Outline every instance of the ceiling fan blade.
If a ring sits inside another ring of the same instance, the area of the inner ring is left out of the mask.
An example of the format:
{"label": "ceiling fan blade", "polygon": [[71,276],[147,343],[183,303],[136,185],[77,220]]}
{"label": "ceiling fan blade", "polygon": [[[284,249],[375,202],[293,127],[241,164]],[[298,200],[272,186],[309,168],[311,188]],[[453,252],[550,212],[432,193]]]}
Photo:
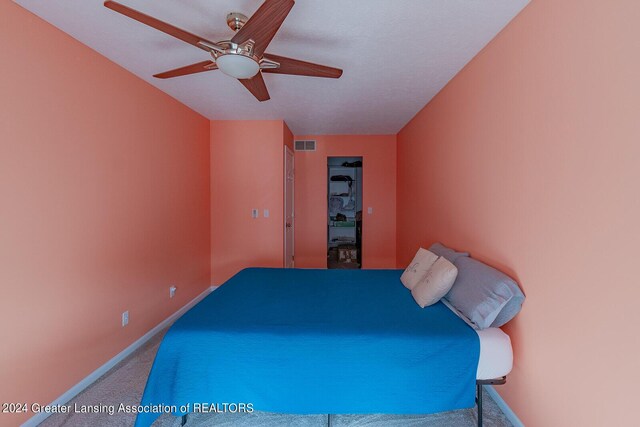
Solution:
{"label": "ceiling fan blade", "polygon": [[215,70],[218,68],[213,61],[207,60],[209,61],[204,61],[194,64],[178,68],[168,71],[154,75],[153,77],[157,78],[164,79],[193,74],[203,72]]}
{"label": "ceiling fan blade", "polygon": [[114,1],[109,0],[105,1],[104,6],[117,12],[163,32],[206,51],[211,51],[206,47],[198,44],[202,41],[214,44],[203,38],[178,28],[174,26],[142,13]]}
{"label": "ceiling fan blade", "polygon": [[294,0],[266,0],[258,10],[254,14],[234,36],[231,41],[238,44],[242,44],[250,39],[254,41],[254,54],[260,58],[286,18],[294,4]]}
{"label": "ceiling fan blade", "polygon": [[263,58],[280,63],[280,67],[276,68],[266,68],[261,71],[263,72],[270,73],[287,74],[308,76],[330,78],[338,78],[342,76],[343,71],[340,69],[307,62],[270,54],[265,54]]}
{"label": "ceiling fan blade", "polygon": [[250,79],[237,79],[261,102],[266,101],[270,99],[270,96],[263,78],[262,74],[259,72],[257,75]]}

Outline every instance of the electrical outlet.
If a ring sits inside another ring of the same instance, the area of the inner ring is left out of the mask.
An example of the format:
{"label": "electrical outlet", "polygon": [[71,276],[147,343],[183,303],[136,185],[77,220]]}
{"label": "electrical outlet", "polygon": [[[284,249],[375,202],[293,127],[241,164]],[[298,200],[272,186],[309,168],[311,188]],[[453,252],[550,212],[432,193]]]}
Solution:
{"label": "electrical outlet", "polygon": [[175,295],[177,289],[176,286],[170,286],[169,290],[169,294],[170,298],[173,298]]}
{"label": "electrical outlet", "polygon": [[258,218],[259,214],[259,210],[257,209],[252,209],[252,218]]}
{"label": "electrical outlet", "polygon": [[128,325],[129,321],[129,312],[128,310],[122,313],[122,327],[124,327]]}
{"label": "electrical outlet", "polygon": [[269,209],[264,209],[263,213],[263,217],[268,219],[270,214]]}
{"label": "electrical outlet", "polygon": [[372,207],[368,207],[368,214],[372,214],[373,213],[373,209]]}

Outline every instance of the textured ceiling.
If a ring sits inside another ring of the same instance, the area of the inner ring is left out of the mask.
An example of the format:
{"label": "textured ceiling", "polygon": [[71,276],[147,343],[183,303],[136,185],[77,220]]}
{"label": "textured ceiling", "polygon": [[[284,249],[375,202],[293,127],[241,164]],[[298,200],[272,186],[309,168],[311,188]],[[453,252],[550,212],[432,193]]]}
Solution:
{"label": "textured ceiling", "polygon": [[[298,0],[267,51],[272,53],[341,68],[345,70],[340,80],[266,74],[264,78],[271,94],[271,101],[259,103],[240,83],[218,71],[204,73],[167,80],[153,79],[152,74],[208,59],[206,52],[105,8],[102,0],[14,0],[19,4],[173,97],[210,119],[284,119],[295,134],[392,134],[398,131],[527,4],[525,0]],[[261,4],[262,0],[120,0],[124,4],[213,41],[229,39],[234,33],[227,27],[225,17],[230,11],[238,11],[250,16]]]}

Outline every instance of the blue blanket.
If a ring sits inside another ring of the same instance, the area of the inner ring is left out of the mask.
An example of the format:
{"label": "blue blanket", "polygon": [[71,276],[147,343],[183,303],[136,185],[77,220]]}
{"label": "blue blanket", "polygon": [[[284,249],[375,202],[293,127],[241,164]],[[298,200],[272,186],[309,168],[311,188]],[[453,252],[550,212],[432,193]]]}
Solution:
{"label": "blue blanket", "polygon": [[[399,280],[400,270],[317,270],[252,268],[241,271],[185,314],[169,329],[160,346],[147,382],[141,405],[182,405],[198,403],[252,403],[255,410],[299,414],[377,413],[420,414],[472,407],[474,403],[475,379],[479,354],[479,340],[476,333],[441,302],[421,310]],[[139,413],[136,426],[149,426],[159,414]]]}

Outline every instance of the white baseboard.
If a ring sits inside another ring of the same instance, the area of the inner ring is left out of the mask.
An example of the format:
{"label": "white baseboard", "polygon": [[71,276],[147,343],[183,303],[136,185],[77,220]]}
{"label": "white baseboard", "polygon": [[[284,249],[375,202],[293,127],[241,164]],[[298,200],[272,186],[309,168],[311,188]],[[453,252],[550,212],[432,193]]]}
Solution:
{"label": "white baseboard", "polygon": [[519,419],[515,413],[507,404],[504,400],[498,393],[493,386],[489,385],[484,385],[484,389],[489,395],[494,400],[505,416],[511,423],[515,427],[525,427],[523,422]]}
{"label": "white baseboard", "polygon": [[[90,374],[59,397],[53,401],[50,405],[64,405],[89,386],[124,359],[142,346],[160,331],[165,328],[174,321],[216,289],[219,286],[212,286],[204,291],[199,295],[156,326],[121,352]],[[36,426],[44,421],[51,414],[42,412],[32,417],[22,424],[22,427],[29,427]]]}

